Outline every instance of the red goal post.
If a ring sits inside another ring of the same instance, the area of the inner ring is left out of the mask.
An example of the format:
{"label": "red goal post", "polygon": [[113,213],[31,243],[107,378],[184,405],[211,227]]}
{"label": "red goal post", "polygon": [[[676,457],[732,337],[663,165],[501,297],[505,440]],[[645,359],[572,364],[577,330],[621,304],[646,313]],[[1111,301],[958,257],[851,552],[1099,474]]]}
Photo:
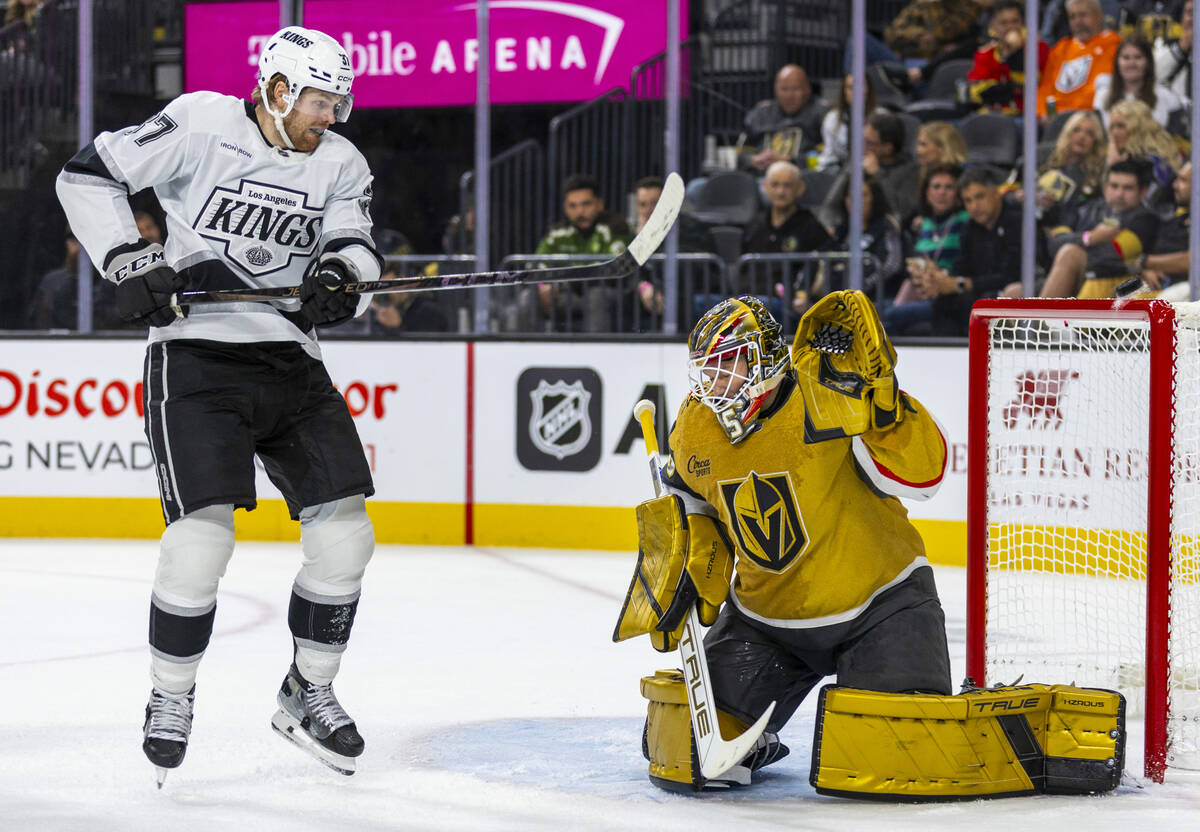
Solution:
{"label": "red goal post", "polygon": [[1012,683],[1019,675],[1032,682],[1065,683],[1116,689],[1127,696],[1131,713],[1145,712],[1145,776],[1162,781],[1166,767],[1200,768],[1200,479],[1200,306],[1157,301],[1049,300],[980,300],[972,310],[969,333],[967,673],[979,684]]}

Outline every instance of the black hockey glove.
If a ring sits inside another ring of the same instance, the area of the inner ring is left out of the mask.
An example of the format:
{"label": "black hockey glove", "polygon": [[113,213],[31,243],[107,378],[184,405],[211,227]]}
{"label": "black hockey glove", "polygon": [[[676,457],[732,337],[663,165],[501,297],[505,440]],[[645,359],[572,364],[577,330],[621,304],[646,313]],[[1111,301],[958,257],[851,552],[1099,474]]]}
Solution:
{"label": "black hockey glove", "polygon": [[162,246],[142,239],[138,243],[122,246],[108,253],[105,263],[105,277],[116,284],[116,299],[119,316],[125,321],[156,327],[166,326],[187,315],[186,307],[171,307],[172,296],[186,286],[186,280],[172,269],[166,262]]}
{"label": "black hockey glove", "polygon": [[355,281],[357,270],[352,262],[336,252],[326,252],[315,261],[304,276],[301,288],[302,313],[314,325],[326,326],[338,324],[355,317],[360,295],[344,291],[344,285]]}

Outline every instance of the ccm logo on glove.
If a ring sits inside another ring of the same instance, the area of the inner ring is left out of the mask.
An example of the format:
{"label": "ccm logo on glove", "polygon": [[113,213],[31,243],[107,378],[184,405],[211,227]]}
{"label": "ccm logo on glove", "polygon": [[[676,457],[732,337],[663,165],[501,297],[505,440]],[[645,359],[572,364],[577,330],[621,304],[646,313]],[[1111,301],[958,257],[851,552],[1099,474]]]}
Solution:
{"label": "ccm logo on glove", "polygon": [[160,263],[165,262],[165,254],[161,246],[151,246],[145,253],[120,265],[109,273],[108,278],[118,284],[127,278],[144,272]]}

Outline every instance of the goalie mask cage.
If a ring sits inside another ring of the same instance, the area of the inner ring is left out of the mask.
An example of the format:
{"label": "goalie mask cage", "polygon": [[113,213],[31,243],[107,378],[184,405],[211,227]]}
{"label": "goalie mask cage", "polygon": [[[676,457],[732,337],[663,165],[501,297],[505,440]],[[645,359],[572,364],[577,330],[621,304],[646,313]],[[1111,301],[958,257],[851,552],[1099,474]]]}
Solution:
{"label": "goalie mask cage", "polygon": [[1128,713],[1145,715],[1145,775],[1161,783],[1167,766],[1200,768],[1200,305],[1157,301],[1086,301],[1074,300],[980,301],[972,310],[969,337],[967,673],[981,686],[1024,680],[1116,689],[1128,698]]}

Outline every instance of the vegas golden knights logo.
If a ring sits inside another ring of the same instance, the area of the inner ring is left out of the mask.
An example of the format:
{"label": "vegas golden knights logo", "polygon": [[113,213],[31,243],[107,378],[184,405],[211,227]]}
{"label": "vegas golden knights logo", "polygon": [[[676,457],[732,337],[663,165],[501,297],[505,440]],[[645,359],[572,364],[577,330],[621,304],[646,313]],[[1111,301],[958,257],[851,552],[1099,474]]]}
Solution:
{"label": "vegas golden knights logo", "polygon": [[790,478],[787,472],[763,475],[751,471],[746,479],[720,482],[720,490],[735,534],[743,554],[763,568],[779,572],[786,570],[807,548],[808,539],[797,505]]}

